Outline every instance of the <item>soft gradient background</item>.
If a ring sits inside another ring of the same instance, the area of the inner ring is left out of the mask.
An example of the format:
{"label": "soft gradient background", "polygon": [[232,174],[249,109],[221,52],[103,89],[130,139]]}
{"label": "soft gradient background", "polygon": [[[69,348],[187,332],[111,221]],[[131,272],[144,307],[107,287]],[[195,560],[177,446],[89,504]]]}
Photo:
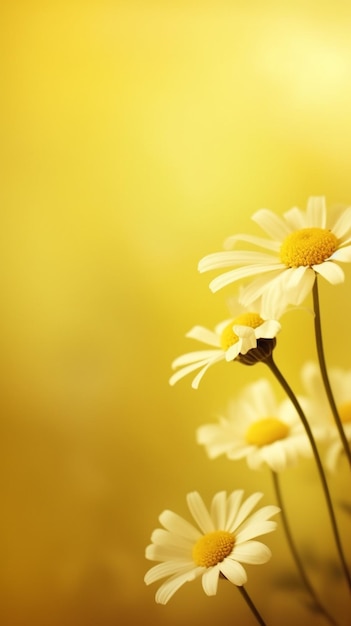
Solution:
{"label": "soft gradient background", "polygon": [[[266,373],[264,367],[220,366],[209,371],[197,393],[186,379],[171,389],[168,384],[171,359],[191,348],[183,334],[194,324],[213,326],[226,316],[229,291],[213,295],[208,288],[209,277],[197,274],[197,262],[203,255],[221,248],[223,239],[233,232],[254,230],[249,216],[263,205],[281,213],[296,204],[304,207],[309,195],[325,194],[330,205],[350,204],[351,10],[349,2],[174,0],[3,2],[0,18],[3,84],[1,141],[2,251],[1,395],[2,561],[0,615],[3,626],[82,626],[142,623],[160,625],[255,624],[236,589],[223,583],[216,598],[206,598],[198,582],[184,587],[165,608],[154,603],[154,589],[144,586],[144,551],[161,510],[168,507],[186,516],[185,493],[197,488],[208,501],[216,490],[240,488],[265,492],[263,504],[275,502],[270,477],[266,472],[249,473],[244,463],[210,462],[195,444],[195,428],[226,409],[232,393]],[[314,468],[305,463],[283,475],[288,507],[299,537],[310,554],[310,572],[327,601],[347,617],[343,582],[333,589],[325,562],[337,561]],[[270,625],[301,623],[307,614],[300,602],[302,596],[278,585],[293,567],[280,529],[265,540],[274,552],[270,564],[249,569],[248,589]],[[349,367],[350,270],[346,284],[335,289],[323,283],[321,294],[327,357],[331,364]],[[315,358],[310,317],[300,313],[287,319],[275,354],[289,380],[301,388],[297,369],[305,358]],[[342,476],[335,476],[330,485],[337,499],[345,490]],[[338,509],[343,536],[349,535],[348,518]],[[324,624],[317,616],[309,623]]]}

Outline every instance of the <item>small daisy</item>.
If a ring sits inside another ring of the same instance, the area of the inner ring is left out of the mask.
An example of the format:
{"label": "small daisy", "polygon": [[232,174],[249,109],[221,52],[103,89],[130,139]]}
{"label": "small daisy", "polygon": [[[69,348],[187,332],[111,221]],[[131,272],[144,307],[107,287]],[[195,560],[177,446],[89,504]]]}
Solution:
{"label": "small daisy", "polygon": [[203,589],[208,596],[216,595],[219,577],[223,576],[234,585],[241,586],[247,582],[246,572],[242,564],[264,564],[271,558],[271,552],[267,546],[253,538],[274,531],[277,523],[268,519],[280,511],[278,507],[272,505],[264,507],[251,514],[263,494],[255,493],[242,502],[243,490],[237,490],[227,495],[225,491],[219,492],[213,497],[209,511],[198,492],[194,492],[187,494],[187,502],[190,512],[198,527],[168,509],[160,515],[159,520],[164,528],[155,530],[150,538],[152,542],[146,549],[146,559],[160,562],[146,573],[144,580],[147,585],[164,578],[168,578],[156,592],[156,603],[166,604],[178,589],[185,583],[201,577]]}
{"label": "small daisy", "polygon": [[[173,385],[188,374],[200,368],[200,372],[193,378],[192,387],[197,389],[202,377],[210,366],[223,360],[229,362],[234,360],[241,355],[246,355],[250,350],[250,356],[258,348],[266,349],[259,340],[270,340],[274,339],[281,327],[277,320],[265,320],[256,313],[246,312],[230,320],[226,320],[217,325],[213,331],[201,326],[194,326],[185,336],[212,346],[212,349],[203,350],[187,353],[175,359],[172,364],[172,369],[182,368],[170,377],[169,383]],[[270,349],[272,351],[274,344]]]}
{"label": "small daisy", "polygon": [[[215,292],[232,283],[252,277],[258,277],[243,289],[240,300],[245,306],[262,297],[263,304],[273,298],[278,299],[284,295],[291,304],[301,304],[311,291],[317,274],[323,277],[333,285],[344,281],[344,273],[338,262],[351,262],[351,207],[346,208],[336,220],[328,219],[324,197],[311,197],[308,202],[306,213],[295,206],[281,217],[267,209],[258,210],[251,218],[268,234],[271,239],[242,234],[231,236],[226,242],[227,251],[218,252],[204,257],[199,264],[199,272],[234,266],[240,266],[217,277],[210,284],[211,290]],[[228,250],[239,241],[251,243],[270,252],[248,250]]]}
{"label": "small daisy", "polygon": [[[326,459],[326,465],[330,471],[335,471],[340,457],[343,452],[343,446],[338,433],[329,404],[327,400],[324,386],[318,365],[312,362],[307,362],[303,368],[301,376],[307,395],[301,398],[301,403],[312,424],[316,423],[322,428],[324,427],[325,438],[331,442],[328,449]],[[344,370],[340,368],[330,368],[328,375],[337,406],[339,415],[344,428],[347,440],[351,443],[351,370]]]}
{"label": "small daisy", "polygon": [[217,424],[208,424],[201,427],[197,430],[197,442],[205,447],[208,456],[213,459],[224,453],[231,460],[246,458],[248,466],[252,469],[259,469],[263,464],[267,464],[273,471],[277,472],[297,463],[299,456],[312,457],[312,450],[306,434],[299,417],[289,399],[278,404],[269,382],[263,378],[256,382],[245,387],[238,399],[231,404],[229,418],[221,417]]}

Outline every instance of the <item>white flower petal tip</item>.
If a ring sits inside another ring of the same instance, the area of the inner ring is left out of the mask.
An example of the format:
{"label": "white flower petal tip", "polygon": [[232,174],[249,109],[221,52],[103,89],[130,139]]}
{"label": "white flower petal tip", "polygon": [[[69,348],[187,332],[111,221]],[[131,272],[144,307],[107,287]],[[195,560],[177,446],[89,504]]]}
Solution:
{"label": "white flower petal tip", "polygon": [[171,511],[167,510],[162,513],[159,518],[164,527],[153,532],[151,538],[153,542],[146,548],[146,558],[158,562],[145,574],[144,581],[148,585],[166,578],[156,593],[156,602],[166,604],[185,583],[201,578],[204,592],[211,597],[216,594],[221,573],[234,585],[241,586],[247,582],[247,574],[242,564],[263,564],[269,560],[272,552],[266,545],[254,539],[267,532],[266,524],[276,525],[268,519],[279,512],[278,507],[268,505],[253,512],[254,508],[262,497],[262,493],[254,493],[243,501],[243,490],[236,490],[228,494],[224,491],[215,494],[208,509],[198,491],[187,494],[187,503],[195,524],[189,522]]}

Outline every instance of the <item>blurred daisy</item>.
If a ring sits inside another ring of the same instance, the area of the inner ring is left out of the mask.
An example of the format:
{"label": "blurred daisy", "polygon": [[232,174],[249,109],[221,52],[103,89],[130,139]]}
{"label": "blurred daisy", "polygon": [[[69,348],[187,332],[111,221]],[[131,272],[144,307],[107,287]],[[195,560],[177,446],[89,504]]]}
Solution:
{"label": "blurred daisy", "polygon": [[[340,457],[344,451],[343,447],[326,395],[324,386],[318,365],[312,362],[307,362],[302,369],[301,377],[306,391],[306,396],[300,397],[300,402],[312,425],[317,424],[321,430],[324,426],[325,437],[330,443],[327,453],[326,460],[326,465],[330,471],[335,471]],[[351,443],[351,370],[344,370],[340,368],[331,368],[328,372],[330,383],[347,440]]]}
{"label": "blurred daisy", "polygon": [[257,469],[266,463],[273,471],[278,472],[297,463],[299,456],[312,457],[311,447],[300,419],[291,402],[287,399],[278,404],[268,380],[262,379],[256,382],[245,387],[239,397],[231,404],[228,418],[220,417],[218,424],[208,424],[201,427],[197,430],[197,442],[205,447],[208,455],[212,459],[224,454],[231,460],[246,458],[248,466],[252,469]]}
{"label": "blurred daisy", "polygon": [[245,355],[258,346],[261,339],[274,339],[281,327],[277,320],[264,320],[256,313],[246,312],[230,320],[226,320],[217,325],[213,331],[201,326],[194,326],[185,336],[194,339],[212,347],[211,349],[196,351],[185,354],[175,359],[172,363],[172,369],[181,368],[171,376],[169,383],[173,385],[188,374],[196,370],[201,369],[192,381],[192,388],[197,389],[202,377],[210,366],[221,361],[232,361],[241,355]]}
{"label": "blurred daisy", "polygon": [[[295,206],[281,217],[267,209],[258,210],[251,218],[268,234],[271,239],[242,234],[232,236],[224,243],[228,250],[207,255],[199,262],[199,271],[203,272],[231,266],[240,266],[217,277],[210,284],[211,290],[215,292],[224,287],[240,280],[254,277],[258,277],[243,289],[240,300],[245,306],[262,297],[263,305],[272,298],[278,300],[284,295],[288,302],[294,304],[301,304],[312,289],[317,273],[333,284],[341,283],[344,279],[344,273],[338,262],[351,262],[351,207],[346,208],[337,219],[328,221],[324,197],[311,197],[308,201],[306,213]],[[271,253],[248,250],[229,250],[238,241],[247,242],[269,251]]]}
{"label": "blurred daisy", "polygon": [[172,511],[166,510],[158,518],[164,528],[155,530],[150,538],[152,542],[146,549],[146,559],[161,562],[151,568],[145,575],[145,583],[149,584],[167,577],[156,593],[156,602],[166,604],[178,589],[185,583],[201,577],[203,589],[208,596],[216,595],[219,577],[223,576],[234,585],[241,586],[247,582],[246,572],[242,564],[263,564],[271,558],[271,552],[267,546],[253,538],[274,531],[277,523],[268,519],[281,510],[275,506],[266,506],[251,513],[263,494],[255,493],[242,502],[243,490],[237,490],[227,495],[226,491],[218,492],[212,499],[210,510],[208,510],[198,492],[194,492],[187,494],[187,504],[197,527]]}

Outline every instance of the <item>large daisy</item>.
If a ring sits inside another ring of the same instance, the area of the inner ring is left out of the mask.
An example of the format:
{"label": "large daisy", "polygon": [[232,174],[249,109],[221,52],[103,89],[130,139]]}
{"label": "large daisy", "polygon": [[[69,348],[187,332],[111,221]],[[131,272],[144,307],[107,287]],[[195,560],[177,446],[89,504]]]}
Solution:
{"label": "large daisy", "polygon": [[194,492],[187,494],[187,504],[197,527],[172,511],[166,510],[158,518],[163,527],[154,531],[151,537],[152,542],[146,549],[146,559],[161,562],[151,568],[145,575],[145,583],[149,584],[167,577],[156,593],[156,602],[166,604],[178,589],[185,583],[201,577],[204,591],[209,596],[216,595],[219,577],[223,576],[234,585],[241,586],[247,582],[247,574],[242,564],[263,564],[271,558],[271,552],[266,545],[253,539],[259,536],[274,531],[277,523],[268,519],[281,510],[271,504],[251,513],[263,494],[255,493],[243,501],[243,490],[236,490],[228,495],[225,491],[218,492],[212,500],[209,511],[198,492]]}
{"label": "large daisy", "polygon": [[211,346],[211,349],[189,352],[175,359],[172,363],[172,369],[181,368],[172,375],[169,381],[172,386],[182,378],[196,370],[201,369],[192,382],[192,388],[197,389],[202,377],[210,366],[221,361],[232,361],[241,355],[245,355],[250,351],[256,349],[259,344],[260,340],[274,339],[281,327],[277,320],[264,320],[258,313],[246,312],[230,320],[226,320],[218,324],[213,331],[201,326],[194,326],[185,336]]}
{"label": "large daisy", "polygon": [[212,459],[224,454],[231,460],[246,458],[248,466],[252,469],[258,469],[265,464],[277,472],[297,463],[300,456],[311,457],[312,453],[310,444],[299,417],[289,399],[277,403],[272,387],[266,379],[261,379],[256,382],[246,386],[236,400],[231,403],[228,417],[220,417],[217,423],[202,425],[197,431],[197,442],[205,447],[208,455]]}
{"label": "large daisy", "polygon": [[[263,304],[273,298],[277,300],[284,296],[290,304],[301,304],[311,291],[317,274],[323,277],[331,284],[341,283],[344,279],[344,272],[338,263],[351,262],[351,207],[346,208],[337,218],[332,219],[328,216],[324,197],[310,197],[305,212],[296,207],[284,213],[282,218],[266,208],[258,211],[251,217],[271,239],[243,234],[234,235],[225,242],[226,251],[211,254],[203,258],[199,263],[199,271],[203,272],[233,266],[237,268],[221,274],[210,282],[210,289],[215,292],[232,283],[250,278],[257,277],[242,290],[241,302],[246,306],[262,296]],[[266,250],[266,252],[250,250],[229,250],[238,242],[246,242]]]}
{"label": "large daisy", "polygon": [[[301,376],[305,388],[306,394],[300,398],[301,404],[312,425],[314,424],[318,425],[319,429],[324,429],[324,437],[329,443],[326,459],[326,466],[332,471],[336,470],[338,462],[344,451],[343,447],[327,398],[319,367],[315,362],[307,362],[302,369]],[[329,368],[328,375],[340,418],[348,441],[351,445],[351,370],[346,370],[339,368]]]}

